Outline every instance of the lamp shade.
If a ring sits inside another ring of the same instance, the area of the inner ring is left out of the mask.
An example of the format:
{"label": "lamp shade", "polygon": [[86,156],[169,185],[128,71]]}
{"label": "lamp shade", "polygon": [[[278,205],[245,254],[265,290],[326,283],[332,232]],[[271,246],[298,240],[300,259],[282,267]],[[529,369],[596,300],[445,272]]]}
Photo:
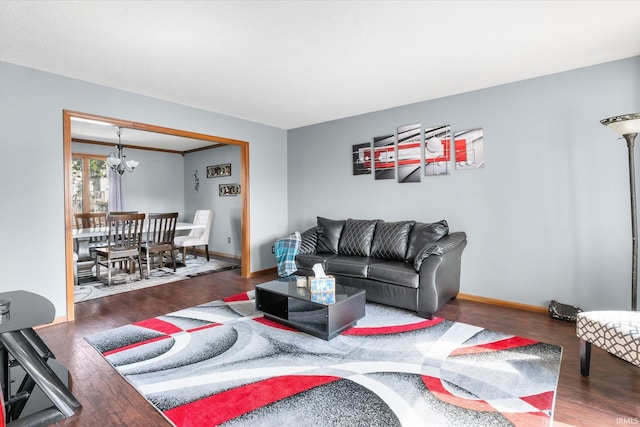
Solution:
{"label": "lamp shade", "polygon": [[130,160],[125,162],[128,168],[129,168],[132,170],[136,168],[139,164],[139,162],[134,160]]}
{"label": "lamp shade", "polygon": [[640,113],[635,113],[631,114],[627,114],[619,116],[616,116],[601,120],[601,124],[607,126],[620,135],[624,136],[624,135],[640,133]]}
{"label": "lamp shade", "polygon": [[107,159],[106,161],[109,166],[114,168],[118,166],[121,162],[122,160],[118,158],[113,155],[110,155]]}

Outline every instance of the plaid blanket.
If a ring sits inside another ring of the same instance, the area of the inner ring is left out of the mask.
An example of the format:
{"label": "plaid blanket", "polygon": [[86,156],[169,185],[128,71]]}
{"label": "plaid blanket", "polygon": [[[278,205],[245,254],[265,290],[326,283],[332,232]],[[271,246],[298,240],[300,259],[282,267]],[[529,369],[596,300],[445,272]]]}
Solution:
{"label": "plaid blanket", "polygon": [[278,275],[282,277],[288,276],[294,273],[297,269],[295,262],[295,257],[298,253],[301,241],[301,233],[296,231],[295,233],[285,238],[279,240],[275,242],[275,255],[277,262],[277,267]]}

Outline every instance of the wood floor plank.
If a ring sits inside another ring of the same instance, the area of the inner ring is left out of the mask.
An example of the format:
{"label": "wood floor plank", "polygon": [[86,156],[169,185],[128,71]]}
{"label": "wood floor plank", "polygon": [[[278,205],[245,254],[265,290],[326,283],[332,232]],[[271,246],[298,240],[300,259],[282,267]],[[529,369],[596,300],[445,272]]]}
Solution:
{"label": "wood floor plank", "polygon": [[[112,368],[83,338],[88,335],[253,289],[255,285],[273,279],[273,274],[247,279],[239,277],[239,270],[230,270],[173,283],[88,301],[76,304],[76,321],[42,328],[37,331],[53,351],[57,359],[69,369],[73,380],[72,391],[84,407],[71,418],[58,422],[59,426],[166,426],[171,425]],[[637,424],[640,416],[640,369],[595,347],[592,352],[590,377],[584,379],[579,372],[579,343],[575,333],[575,324],[552,319],[548,315],[466,300],[455,300],[436,314],[440,317],[479,326],[489,329],[526,337],[563,347],[563,352],[554,419],[556,426],[608,426]]]}

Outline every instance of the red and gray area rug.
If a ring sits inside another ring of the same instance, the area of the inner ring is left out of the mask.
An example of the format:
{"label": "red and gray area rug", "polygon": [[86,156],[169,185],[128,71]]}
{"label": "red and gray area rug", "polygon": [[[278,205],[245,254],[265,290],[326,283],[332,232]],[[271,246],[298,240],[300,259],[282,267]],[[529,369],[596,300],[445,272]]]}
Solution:
{"label": "red and gray area rug", "polygon": [[124,378],[172,423],[177,426],[363,426],[546,426],[551,424],[562,351],[561,347],[438,318],[426,320],[408,311],[367,303],[366,316],[353,328],[330,341],[325,341],[266,320],[256,309],[250,292],[85,337]]}

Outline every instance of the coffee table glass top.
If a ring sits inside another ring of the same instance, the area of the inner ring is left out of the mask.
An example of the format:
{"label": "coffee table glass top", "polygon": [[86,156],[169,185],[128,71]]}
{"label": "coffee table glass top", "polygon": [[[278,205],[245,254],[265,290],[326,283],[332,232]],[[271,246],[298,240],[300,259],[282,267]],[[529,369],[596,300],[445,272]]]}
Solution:
{"label": "coffee table glass top", "polygon": [[335,299],[331,304],[323,304],[322,300],[316,297],[327,294],[326,292],[312,294],[307,287],[297,287],[297,275],[277,279],[256,286],[274,293],[295,298],[300,300],[327,305],[338,303],[360,293],[366,292],[361,289],[336,283],[335,286]]}

